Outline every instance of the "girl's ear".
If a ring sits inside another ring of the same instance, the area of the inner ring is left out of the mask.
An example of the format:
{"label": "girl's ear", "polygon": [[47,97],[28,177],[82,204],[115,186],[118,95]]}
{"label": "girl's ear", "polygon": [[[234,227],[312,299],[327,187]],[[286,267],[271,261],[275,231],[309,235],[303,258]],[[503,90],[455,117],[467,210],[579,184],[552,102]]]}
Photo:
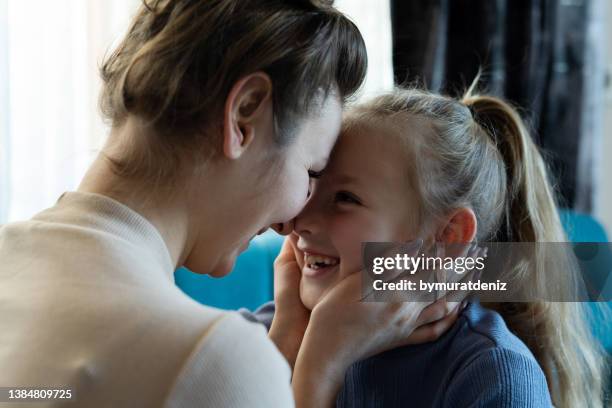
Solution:
{"label": "girl's ear", "polygon": [[436,235],[436,241],[452,244],[453,243],[467,243],[473,241],[476,235],[477,229],[477,221],[474,211],[470,208],[465,207],[455,210],[447,219],[446,223],[440,227]]}

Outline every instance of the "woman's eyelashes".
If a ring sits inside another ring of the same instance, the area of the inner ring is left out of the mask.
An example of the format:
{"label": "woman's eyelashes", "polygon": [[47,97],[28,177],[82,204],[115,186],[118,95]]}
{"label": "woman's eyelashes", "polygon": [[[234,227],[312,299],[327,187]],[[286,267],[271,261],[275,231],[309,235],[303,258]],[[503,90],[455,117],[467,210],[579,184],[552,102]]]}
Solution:
{"label": "woman's eyelashes", "polygon": [[321,171],[317,172],[317,171],[310,170],[308,171],[309,179],[307,198],[309,198],[310,197],[314,188],[315,181],[321,177],[322,173]]}
{"label": "woman's eyelashes", "polygon": [[349,192],[345,191],[340,191],[335,194],[334,202],[341,204],[344,204],[361,205],[361,200],[355,195]]}
{"label": "woman's eyelashes", "polygon": [[310,170],[308,172],[309,178],[314,179],[319,179],[322,175],[322,171],[318,171]]}

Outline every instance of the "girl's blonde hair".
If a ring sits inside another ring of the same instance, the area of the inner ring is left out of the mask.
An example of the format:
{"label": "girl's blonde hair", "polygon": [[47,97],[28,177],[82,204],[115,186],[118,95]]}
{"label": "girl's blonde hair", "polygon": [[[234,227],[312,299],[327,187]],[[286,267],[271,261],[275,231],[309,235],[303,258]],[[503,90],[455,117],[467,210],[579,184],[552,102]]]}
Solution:
{"label": "girl's blonde hair", "polygon": [[[476,215],[478,228],[477,239],[482,241],[533,242],[567,242],[544,161],[516,110],[501,99],[474,94],[474,84],[463,98],[459,100],[414,89],[398,89],[352,109],[347,115],[345,128],[382,120],[399,128],[410,119],[424,124],[425,133],[407,141],[406,131],[401,135],[413,153],[417,176],[412,178],[421,196],[419,221],[443,217],[456,208],[471,207]],[[501,314],[509,327],[531,350],[546,375],[554,405],[561,408],[590,406],[603,407],[604,359],[600,347],[591,334],[586,320],[587,312],[579,302],[534,302],[486,304]],[[574,268],[558,268],[550,265],[537,265],[547,273],[530,274],[537,288],[545,284],[544,280],[564,283],[568,292],[576,278]]]}

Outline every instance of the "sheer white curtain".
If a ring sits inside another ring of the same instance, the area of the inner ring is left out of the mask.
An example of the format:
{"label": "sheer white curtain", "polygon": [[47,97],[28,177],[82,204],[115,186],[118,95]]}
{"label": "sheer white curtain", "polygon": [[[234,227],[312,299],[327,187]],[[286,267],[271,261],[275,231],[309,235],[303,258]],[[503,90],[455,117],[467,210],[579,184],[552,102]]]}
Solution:
{"label": "sheer white curtain", "polygon": [[[75,189],[106,135],[108,130],[101,121],[96,102],[100,85],[97,68],[104,55],[127,28],[129,20],[140,0],[0,0],[0,223],[28,218],[42,209],[52,205],[63,191]],[[388,0],[337,0],[338,7],[352,17],[364,34],[370,56],[370,67],[363,96],[392,86],[391,55],[391,39]]]}
{"label": "sheer white curtain", "polygon": [[63,191],[74,189],[104,138],[107,131],[97,111],[97,97],[99,86],[97,67],[110,46],[122,33],[136,4],[135,0],[0,0],[0,79],[2,86],[0,94],[0,222],[28,218],[40,210],[53,204]]}
{"label": "sheer white curtain", "polygon": [[9,186],[8,183],[8,161],[9,157],[8,152],[8,76],[8,43],[7,0],[0,0],[0,224],[7,219]]}
{"label": "sheer white curtain", "polygon": [[365,41],[368,53],[369,67],[365,85],[361,94],[361,98],[366,98],[382,91],[393,89],[392,44],[392,37],[390,17],[390,0],[335,0],[336,7],[349,16],[361,31]]}

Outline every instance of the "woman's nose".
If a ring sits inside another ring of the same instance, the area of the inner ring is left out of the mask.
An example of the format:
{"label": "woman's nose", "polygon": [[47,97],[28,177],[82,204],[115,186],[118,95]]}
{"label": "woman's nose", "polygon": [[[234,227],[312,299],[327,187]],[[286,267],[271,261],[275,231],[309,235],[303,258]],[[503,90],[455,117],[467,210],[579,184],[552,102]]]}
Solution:
{"label": "woman's nose", "polygon": [[274,224],[270,227],[273,229],[279,234],[282,235],[288,235],[293,231],[294,227],[294,220],[290,220],[290,221],[279,223]]}

